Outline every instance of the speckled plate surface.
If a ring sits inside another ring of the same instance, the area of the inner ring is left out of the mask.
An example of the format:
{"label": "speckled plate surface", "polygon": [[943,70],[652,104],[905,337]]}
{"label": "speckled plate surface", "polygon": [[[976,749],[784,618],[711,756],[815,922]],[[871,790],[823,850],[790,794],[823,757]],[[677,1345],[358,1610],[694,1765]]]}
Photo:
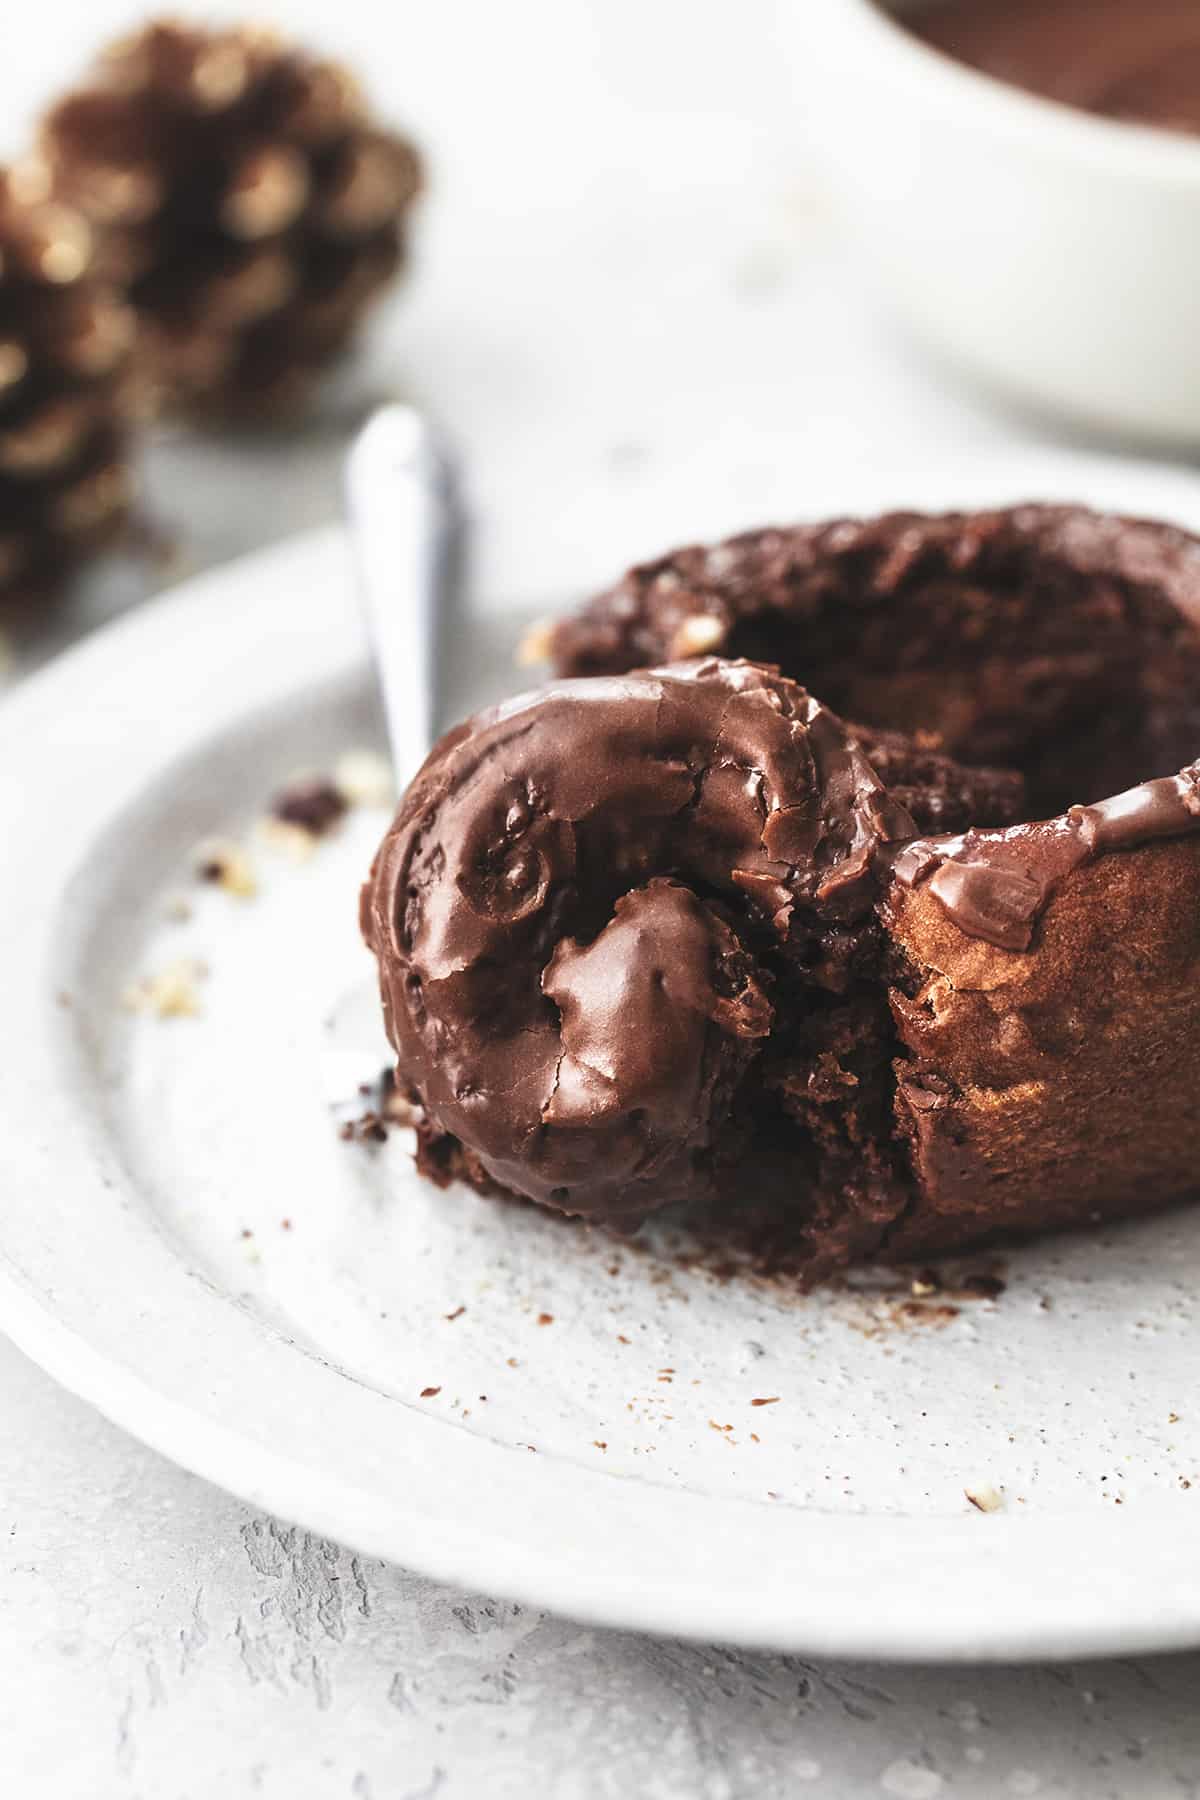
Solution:
{"label": "speckled plate surface", "polygon": [[[0,1179],[0,1323],[49,1370],[168,1456],[286,1517],[431,1574],[609,1623],[828,1654],[920,1658],[1078,1654],[1200,1644],[1200,1210],[958,1265],[941,1288],[878,1277],[814,1296],[685,1265],[664,1245],[627,1248],[559,1220],[418,1182],[402,1128],[381,1144],[345,1140],[338,1126],[364,1108],[355,1084],[383,1056],[355,927],[355,892],[386,816],[363,803],[305,857],[257,829],[270,798],[298,768],[326,769],[377,732],[343,539],[323,533],[206,578],[75,651],[0,707]],[[1191,476],[1073,458],[1033,458],[1017,467],[853,480],[803,502],[806,511],[1075,497],[1200,524],[1200,488]],[[520,621],[495,614],[473,637],[456,702],[512,688],[507,652]],[[241,844],[257,887],[246,897],[194,878],[195,846],[215,835]],[[194,1012],[129,1011],[129,994],[164,998],[163,975]]]}

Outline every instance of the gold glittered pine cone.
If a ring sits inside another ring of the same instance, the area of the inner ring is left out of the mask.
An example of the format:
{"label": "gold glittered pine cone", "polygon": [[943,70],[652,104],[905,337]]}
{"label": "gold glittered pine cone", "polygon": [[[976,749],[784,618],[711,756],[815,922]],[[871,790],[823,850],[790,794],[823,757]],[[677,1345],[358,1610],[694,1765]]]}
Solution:
{"label": "gold glittered pine cone", "polygon": [[119,531],[128,516],[132,489],[126,459],[129,428],[138,409],[138,388],[134,370],[135,319],[131,309],[95,272],[92,232],[80,214],[50,199],[44,170],[24,166],[0,171],[0,611],[51,593],[69,568]]}
{"label": "gold glittered pine cone", "polygon": [[92,220],[107,270],[124,286],[139,316],[142,358],[165,409],[249,420],[295,411],[316,375],[347,343],[363,315],[403,263],[407,217],[420,185],[421,164],[412,144],[372,123],[355,78],[334,63],[317,60],[264,31],[248,28],[213,30],[164,20],[103,52],[83,86],[60,101],[43,120],[40,147],[58,192]]}

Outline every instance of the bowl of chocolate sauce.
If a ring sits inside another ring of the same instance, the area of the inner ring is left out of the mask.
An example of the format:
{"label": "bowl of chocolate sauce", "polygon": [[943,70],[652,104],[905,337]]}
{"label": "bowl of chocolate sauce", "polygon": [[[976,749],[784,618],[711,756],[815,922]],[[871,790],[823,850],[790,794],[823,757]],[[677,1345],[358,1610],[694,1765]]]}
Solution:
{"label": "bowl of chocolate sauce", "polygon": [[1108,436],[1191,449],[1200,448],[1200,0],[807,0],[804,66],[812,123],[848,225],[875,277],[911,330],[951,364],[1023,406]]}
{"label": "bowl of chocolate sauce", "polygon": [[1200,9],[1195,0],[937,0],[898,15],[917,38],[979,72],[1042,97],[1104,118],[1200,135]]}

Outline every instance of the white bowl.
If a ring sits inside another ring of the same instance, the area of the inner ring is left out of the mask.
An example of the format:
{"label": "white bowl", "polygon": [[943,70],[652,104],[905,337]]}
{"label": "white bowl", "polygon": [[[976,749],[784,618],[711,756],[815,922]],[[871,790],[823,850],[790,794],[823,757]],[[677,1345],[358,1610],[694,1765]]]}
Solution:
{"label": "white bowl", "polygon": [[1183,446],[1200,443],[1200,139],[1106,120],[1023,92],[975,71],[922,43],[871,0],[807,0],[805,99],[855,238],[904,320],[931,346],[1018,401],[1055,412],[1089,428]]}

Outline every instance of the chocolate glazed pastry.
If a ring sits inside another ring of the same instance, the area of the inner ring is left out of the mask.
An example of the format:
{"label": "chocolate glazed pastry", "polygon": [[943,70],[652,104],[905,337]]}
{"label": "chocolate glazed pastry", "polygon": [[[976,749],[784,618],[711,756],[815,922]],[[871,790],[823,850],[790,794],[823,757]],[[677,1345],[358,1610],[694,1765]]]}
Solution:
{"label": "chocolate glazed pastry", "polygon": [[[363,895],[362,928],[379,961],[386,1019],[403,1083],[423,1108],[421,1166],[436,1178],[459,1174],[622,1229],[634,1229],[651,1210],[682,1201],[737,1208],[749,1193],[811,1228],[806,1259],[824,1266],[870,1249],[907,1205],[910,1187],[892,1121],[894,1032],[881,972],[886,941],[874,914],[877,855],[911,841],[918,829],[837,719],[796,685],[756,666],[710,661],[613,679],[567,681],[479,716],[441,741],[406,795]],[[946,805],[1013,803],[1014,784],[950,766],[892,740],[888,755],[934,819]]]}
{"label": "chocolate glazed pastry", "polygon": [[401,1084],[422,1107],[420,1166],[438,1181],[457,1175],[629,1231],[653,1209],[685,1202],[691,1215],[782,1240],[809,1280],[864,1255],[924,1255],[1006,1235],[1147,1210],[1196,1193],[1200,1131],[1200,763],[1172,772],[1200,740],[1200,544],[1179,531],[1062,508],[1024,507],[1002,514],[883,520],[756,534],[640,569],[555,634],[567,668],[612,670],[660,647],[719,642],[802,667],[870,726],[849,726],[774,670],[708,659],[632,675],[569,679],[470,721],[441,741],[405,798],[363,894],[363,930],[376,955]]}

